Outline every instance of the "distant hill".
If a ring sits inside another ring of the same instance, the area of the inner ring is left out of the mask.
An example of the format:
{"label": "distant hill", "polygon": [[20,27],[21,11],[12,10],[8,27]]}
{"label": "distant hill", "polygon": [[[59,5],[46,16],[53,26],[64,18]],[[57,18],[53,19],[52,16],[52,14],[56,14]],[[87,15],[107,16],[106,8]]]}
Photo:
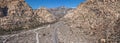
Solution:
{"label": "distant hill", "polygon": [[57,19],[64,17],[64,15],[65,15],[71,10],[75,10],[75,8],[68,8],[64,6],[60,6],[62,7],[52,8],[48,8],[47,10],[51,13],[56,16]]}

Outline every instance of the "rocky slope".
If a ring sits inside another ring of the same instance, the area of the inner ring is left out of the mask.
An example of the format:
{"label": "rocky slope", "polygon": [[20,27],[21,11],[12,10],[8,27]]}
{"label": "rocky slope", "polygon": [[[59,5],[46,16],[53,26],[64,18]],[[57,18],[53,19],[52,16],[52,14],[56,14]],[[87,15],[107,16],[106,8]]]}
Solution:
{"label": "rocky slope", "polygon": [[[120,0],[87,0],[87,1],[81,4],[74,10],[70,11],[72,13],[67,13],[66,15],[57,22],[54,22],[55,23],[45,25],[43,24],[44,26],[29,30],[25,30],[17,32],[14,33],[16,34],[1,35],[0,38],[0,42],[3,43],[120,43],[120,16],[119,18],[120,14]],[[54,21],[54,16],[50,15],[52,14],[50,13],[46,10],[44,9],[46,8],[42,8],[34,11],[35,13],[32,20],[31,19],[29,20],[33,22],[31,22],[27,21],[27,22],[23,24],[35,22],[37,25],[37,23],[39,24],[43,23],[45,21],[53,20]],[[18,19],[12,19],[14,21]],[[47,13],[48,13],[48,15],[44,15]],[[8,24],[9,24],[9,22],[5,23]],[[8,17],[4,17],[2,18],[6,18]],[[7,19],[8,21],[9,20],[11,19]],[[6,20],[6,19],[4,19],[2,20]],[[33,24],[30,25],[33,26]],[[14,28],[16,26],[15,24]],[[37,22],[34,21],[36,20]],[[43,21],[43,22],[39,22],[42,21]],[[11,15],[10,17],[12,17]],[[4,22],[6,21],[2,21]],[[38,18],[40,19],[37,19]],[[2,25],[2,22],[1,23]]]}
{"label": "rocky slope", "polygon": [[[120,8],[120,3],[119,3],[120,1],[118,0],[108,0],[110,1],[106,0],[86,0],[88,1],[84,3],[79,6],[78,7],[72,14],[68,14],[64,17],[62,21],[64,21],[68,24],[67,25],[71,26],[72,30],[73,28],[75,32],[77,31],[79,32],[74,34],[81,34],[82,32],[81,32],[76,29],[78,29],[84,32],[82,33],[86,36],[83,36],[87,38],[86,40],[90,43],[118,43],[120,42],[119,39],[120,41],[119,35],[120,37],[119,31],[120,33],[120,28],[117,28],[120,26],[116,27],[116,26],[120,24],[118,24],[119,22],[119,18],[120,12],[119,14]],[[117,25],[116,23],[117,21]],[[80,36],[82,35],[78,35]]]}
{"label": "rocky slope", "polygon": [[[53,17],[52,16],[49,12],[48,13],[46,9],[43,9],[39,11],[39,8],[38,10],[34,12],[30,6],[28,4],[27,6],[27,2],[26,4],[24,0],[1,0],[0,3],[0,16],[3,18],[0,18],[0,30],[5,30],[10,31],[8,30],[12,31],[10,30],[16,30],[27,29],[39,26],[45,24],[51,23],[55,21],[55,18]],[[3,17],[4,16],[6,17]]]}
{"label": "rocky slope", "polygon": [[47,8],[42,7],[42,8],[35,10],[34,13],[35,14],[45,21],[45,22],[49,22],[48,23],[56,21],[56,19],[54,15],[49,12],[48,12]]}
{"label": "rocky slope", "polygon": [[28,6],[27,2],[26,4],[24,0],[1,0],[0,3],[0,8],[2,8],[4,13],[4,15],[9,15],[20,16],[24,15],[24,16],[28,15],[27,16],[33,15],[33,14],[32,10],[30,6]]}

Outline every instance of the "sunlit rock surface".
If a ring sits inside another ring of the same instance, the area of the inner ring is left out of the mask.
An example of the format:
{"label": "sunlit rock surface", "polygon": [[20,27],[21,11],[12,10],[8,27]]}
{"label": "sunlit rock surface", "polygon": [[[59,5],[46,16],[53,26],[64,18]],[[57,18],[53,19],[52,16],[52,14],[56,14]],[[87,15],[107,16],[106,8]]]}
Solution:
{"label": "sunlit rock surface", "polygon": [[3,30],[11,31],[14,30],[28,29],[33,28],[46,24],[50,23],[55,22],[55,17],[54,19],[53,15],[50,14],[50,13],[43,9],[44,10],[36,11],[34,14],[34,12],[30,6],[23,0],[2,0],[0,1],[1,5],[0,3],[1,12],[0,10],[1,14],[0,13],[1,17],[2,15],[6,17],[4,17],[0,18],[0,29]]}
{"label": "sunlit rock surface", "polygon": [[[119,27],[120,23],[120,1],[118,0],[109,0],[111,1],[105,0],[87,0],[87,1],[78,6],[75,10],[68,11],[72,13],[68,13],[62,17],[59,21],[47,24],[43,24],[37,28],[26,30],[16,31],[12,31],[10,34],[0,33],[5,35],[0,35],[0,42],[3,43],[120,43],[120,25]],[[54,20],[50,18],[55,16],[51,16],[51,14],[45,10],[41,11],[39,8],[38,11],[37,9],[34,15],[35,16],[33,20],[30,20],[34,22],[34,20],[38,22],[35,22],[36,24],[39,23],[43,23],[41,22],[40,21],[40,20],[44,22],[45,19],[45,21]],[[9,20],[11,19],[3,19],[4,20],[6,21]],[[5,24],[9,24],[9,22],[5,23]],[[1,22],[1,24],[4,24],[4,23]],[[31,27],[33,24],[32,25],[30,21]],[[17,28],[16,24],[15,26],[12,27],[15,27],[16,26]],[[2,30],[3,28],[0,27]],[[2,17],[5,18],[7,17]],[[7,25],[10,26],[12,25]],[[0,31],[3,32],[5,31]],[[48,17],[47,15],[48,13]],[[15,18],[14,20],[16,20]],[[28,23],[27,21],[26,23]],[[2,26],[4,25],[0,25]],[[40,13],[37,13],[38,12]],[[0,18],[1,19],[3,18]],[[40,18],[42,19],[39,19]],[[29,19],[28,20],[29,22]]]}
{"label": "sunlit rock surface", "polygon": [[48,12],[47,8],[42,7],[42,8],[35,10],[34,13],[35,14],[41,18],[46,22],[54,22],[56,19],[54,15],[49,12]]}

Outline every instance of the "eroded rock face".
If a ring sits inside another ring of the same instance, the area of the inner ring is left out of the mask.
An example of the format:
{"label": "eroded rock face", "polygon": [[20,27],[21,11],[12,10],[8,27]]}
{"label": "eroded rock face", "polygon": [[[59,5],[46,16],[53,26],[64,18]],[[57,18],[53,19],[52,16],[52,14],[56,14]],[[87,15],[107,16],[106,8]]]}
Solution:
{"label": "eroded rock face", "polygon": [[0,29],[1,29],[5,30],[3,29],[7,30],[11,29],[10,30],[17,28],[16,29],[20,28],[19,29],[22,27],[23,29],[24,25],[26,28],[25,24],[26,25],[25,23],[27,22],[27,26],[27,27],[30,26],[31,23],[28,23],[28,22],[32,22],[34,21],[30,21],[34,19],[33,15],[34,15],[32,10],[28,4],[27,6],[27,2],[26,4],[24,0],[0,0],[0,5],[1,15],[6,16],[1,18],[0,19]]}
{"label": "eroded rock face", "polygon": [[24,0],[4,0],[6,1],[2,0],[0,2],[0,7],[7,9],[5,10],[7,15],[10,16],[12,15],[17,16],[32,16],[33,14],[32,10],[30,6],[28,6],[27,2],[26,4]]}
{"label": "eroded rock face", "polygon": [[42,18],[44,21],[49,23],[52,22],[56,21],[56,19],[54,15],[48,12],[49,11],[45,8],[41,8],[36,10],[35,9],[34,14],[38,15],[38,17]]}
{"label": "eroded rock face", "polygon": [[[60,21],[56,22],[56,23],[45,26],[44,26],[34,29],[26,31],[22,31],[19,33],[17,33],[9,35],[0,36],[0,42],[3,43],[28,43],[26,42],[31,43],[120,43],[120,25],[119,27],[120,23],[120,1],[118,0],[110,0],[110,2],[106,2],[106,3],[100,1],[108,1],[106,0],[97,0],[97,2],[94,0],[89,0],[91,1],[86,1],[86,2],[78,6],[78,8],[75,8],[77,9],[70,12],[72,13],[69,13],[64,16],[64,18],[61,18]],[[28,25],[24,25],[24,26],[29,27],[33,26],[33,24],[37,24],[39,23],[39,24],[43,23],[45,21],[49,22],[49,20],[53,20],[51,18],[51,14],[48,13],[45,9],[46,8],[42,8],[41,10],[39,9],[35,11],[35,18],[34,16],[32,20],[30,17],[30,19],[25,17],[26,19],[21,18],[21,20],[19,17],[18,21],[23,21],[27,19],[29,20],[27,20]],[[6,22],[8,23],[4,23],[7,24],[11,24],[9,22],[9,19],[4,19],[3,22],[8,21]],[[14,21],[17,21],[14,16],[14,19],[10,18]],[[10,25],[5,25],[6,27],[8,26],[13,27]],[[0,24],[4,24],[2,22],[0,22]],[[39,20],[44,21],[42,22],[39,21]],[[26,20],[25,23],[23,24],[26,24]],[[32,25],[30,26],[28,26],[29,23],[29,25]],[[17,25],[12,26],[14,27]],[[28,21],[30,21],[32,22],[28,22]],[[3,25],[2,25],[0,26],[5,26]],[[21,25],[19,26],[23,26],[23,25]],[[116,1],[114,2],[111,1]],[[32,24],[30,23],[34,23]],[[46,19],[43,19],[44,18]],[[1,18],[0,20],[1,21]]]}
{"label": "eroded rock face", "polygon": [[[119,41],[120,39],[118,37],[120,36],[119,34],[113,35],[114,34],[119,32],[117,31],[120,31],[118,27],[118,30],[114,28],[116,24],[116,21],[118,21],[120,13],[119,14],[120,8],[120,4],[119,6],[120,2],[119,4],[120,1],[116,0],[111,0],[110,2],[106,2],[106,3],[100,1],[108,1],[106,0],[92,0],[84,3],[79,6],[78,7],[73,13],[74,14],[68,14],[63,18],[64,20],[62,21],[64,21],[70,26],[72,27],[70,28],[77,29],[77,28],[83,31],[83,33],[89,42],[90,43],[107,43],[105,42],[110,43],[119,43],[120,41]],[[78,34],[82,33],[81,31],[80,33],[76,33]],[[113,38],[113,37],[117,37],[118,38]],[[94,2],[90,2],[92,1],[93,1]],[[114,2],[111,1],[116,1]],[[92,41],[89,40],[94,40]]]}
{"label": "eroded rock face", "polygon": [[28,5],[26,4],[24,0],[4,0],[6,1],[2,0],[0,1],[1,5],[0,3],[0,8],[2,8],[2,11],[0,11],[4,13],[2,14],[6,16],[2,18],[0,18],[0,24],[1,22],[0,27],[0,29],[5,30],[12,30],[16,29],[14,30],[28,29],[32,27],[36,27],[40,25],[51,23],[55,21],[55,18],[52,16],[53,15],[48,12],[46,11],[48,10],[40,9],[40,12],[39,9],[35,12],[37,14],[34,14],[32,8]]}

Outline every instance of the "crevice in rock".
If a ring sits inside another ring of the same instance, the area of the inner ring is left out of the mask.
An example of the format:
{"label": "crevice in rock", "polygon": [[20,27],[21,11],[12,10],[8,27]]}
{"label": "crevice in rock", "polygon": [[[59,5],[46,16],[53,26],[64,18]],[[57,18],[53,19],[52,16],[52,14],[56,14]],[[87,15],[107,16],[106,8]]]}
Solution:
{"label": "crevice in rock", "polygon": [[45,36],[47,35],[43,33],[43,36]]}
{"label": "crevice in rock", "polygon": [[8,7],[6,6],[3,8],[2,8],[4,16],[7,16],[8,12],[6,11],[8,11]]}
{"label": "crevice in rock", "polygon": [[3,16],[7,16],[8,12],[8,7],[6,6],[4,7],[0,7],[0,14],[1,12],[0,16],[5,17]]}
{"label": "crevice in rock", "polygon": [[8,12],[8,7],[6,6],[4,7],[0,7],[0,17],[2,17],[7,16]]}

